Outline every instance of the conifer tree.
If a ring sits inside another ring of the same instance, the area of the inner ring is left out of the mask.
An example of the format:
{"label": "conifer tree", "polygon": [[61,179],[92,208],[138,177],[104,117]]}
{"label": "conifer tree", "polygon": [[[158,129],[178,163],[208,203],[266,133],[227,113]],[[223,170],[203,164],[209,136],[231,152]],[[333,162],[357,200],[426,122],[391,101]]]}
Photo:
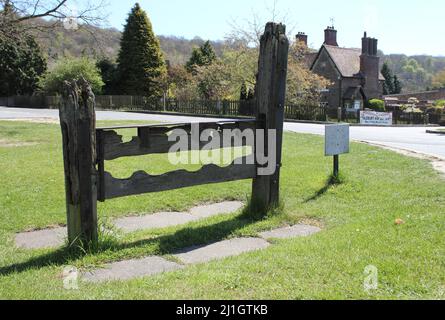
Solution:
{"label": "conifer tree", "polygon": [[402,91],[402,84],[398,78],[397,75],[394,75],[393,84],[394,82],[394,89],[393,93],[396,94],[400,94]]}
{"label": "conifer tree", "polygon": [[0,96],[19,95],[30,95],[39,89],[39,82],[41,77],[47,69],[47,63],[40,47],[33,36],[25,32],[21,29],[17,27],[14,34],[20,34],[20,36],[12,38],[6,37],[0,34]]}
{"label": "conifer tree", "polygon": [[383,65],[381,72],[385,79],[385,81],[383,87],[383,93],[384,95],[393,94],[394,92],[394,77],[387,63],[385,62]]}
{"label": "conifer tree", "polygon": [[212,64],[217,58],[216,54],[212,46],[209,41],[207,41],[199,48],[194,48],[192,52],[192,55],[190,59],[187,63],[186,66],[187,70],[191,73],[196,73],[196,67],[199,66],[207,66]]}
{"label": "conifer tree", "polygon": [[145,11],[144,11],[137,2],[129,14],[124,30],[121,41],[121,47],[118,58],[117,77],[115,90],[121,94],[134,95],[141,95],[149,97],[158,97],[162,96],[162,88],[159,80],[166,76],[167,71],[165,61],[160,46],[159,40],[155,35],[152,29],[152,25]]}

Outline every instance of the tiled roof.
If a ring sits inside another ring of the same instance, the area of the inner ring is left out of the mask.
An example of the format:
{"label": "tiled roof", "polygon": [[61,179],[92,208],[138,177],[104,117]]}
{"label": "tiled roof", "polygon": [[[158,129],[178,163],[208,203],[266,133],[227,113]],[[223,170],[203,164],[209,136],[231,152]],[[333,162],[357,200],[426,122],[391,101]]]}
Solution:
{"label": "tiled roof", "polygon": [[304,55],[303,62],[306,67],[310,69],[318,54],[318,52],[309,52],[311,53],[307,53]]}
{"label": "tiled roof", "polygon": [[[361,49],[335,47],[337,46],[324,45],[324,46],[333,60],[343,77],[353,77],[357,75],[360,71],[360,63]],[[380,80],[384,80],[383,74],[380,74]]]}

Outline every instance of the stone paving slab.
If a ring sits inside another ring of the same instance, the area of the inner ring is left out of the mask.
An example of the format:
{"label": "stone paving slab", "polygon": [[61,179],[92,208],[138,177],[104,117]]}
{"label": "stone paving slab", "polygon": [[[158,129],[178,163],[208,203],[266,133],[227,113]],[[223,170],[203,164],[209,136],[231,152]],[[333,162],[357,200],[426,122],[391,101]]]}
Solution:
{"label": "stone paving slab", "polygon": [[[134,217],[126,217],[117,219],[113,221],[114,225],[118,228],[128,233],[137,231],[177,226],[185,224],[202,219],[222,214],[229,214],[237,211],[245,205],[241,202],[224,202],[208,205],[197,206],[191,209],[189,213],[171,212],[162,212],[153,214]],[[54,229],[47,229],[43,230],[16,234],[15,240],[17,247],[28,249],[56,248],[62,246],[67,236],[66,228],[56,228]]]}
{"label": "stone paving slab", "polygon": [[201,218],[206,218],[222,214],[230,214],[235,212],[239,210],[244,207],[244,203],[237,201],[230,201],[213,204],[205,205],[195,207],[190,210],[190,213],[194,216]]}
{"label": "stone paving slab", "polygon": [[88,282],[98,282],[122,280],[128,280],[136,278],[140,278],[146,276],[150,276],[166,272],[178,270],[184,267],[179,264],[172,262],[160,257],[153,256],[141,259],[127,260],[109,264],[104,267],[105,268],[95,270],[84,274],[82,278]]}
{"label": "stone paving slab", "polygon": [[67,232],[66,228],[62,227],[60,228],[48,229],[36,231],[21,233],[15,235],[15,242],[17,247],[27,249],[35,249],[52,248],[56,248],[62,245],[67,237]]}
{"label": "stone paving slab", "polygon": [[[261,233],[261,238],[239,238],[217,242],[209,245],[191,247],[174,254],[174,257],[186,265],[205,263],[210,261],[238,255],[249,252],[261,250],[271,246],[269,242],[265,240],[274,238],[283,239],[297,238],[311,235],[321,231],[321,229],[317,227],[306,225],[296,225],[291,227],[287,227]],[[181,269],[185,267],[177,263],[168,261],[160,257],[153,256],[141,259],[136,259],[123,261],[110,264],[104,268],[95,270],[83,275],[84,280],[92,282],[97,282],[119,280],[126,280],[148,276]]]}
{"label": "stone paving slab", "polygon": [[116,227],[126,232],[131,232],[150,229],[164,228],[174,226],[185,224],[194,221],[198,220],[198,218],[192,215],[187,213],[171,212],[163,212],[150,215],[141,216],[135,217],[126,217],[117,219],[113,222]]}
{"label": "stone paving slab", "polygon": [[184,263],[189,264],[203,263],[218,259],[239,255],[243,253],[264,249],[271,245],[271,244],[263,239],[255,238],[236,238],[211,244],[206,246],[188,248],[177,253],[174,256]]}
{"label": "stone paving slab", "polygon": [[320,228],[308,225],[293,225],[295,226],[281,228],[270,231],[260,233],[260,236],[265,239],[288,239],[300,237],[305,237],[320,232],[321,230]]}

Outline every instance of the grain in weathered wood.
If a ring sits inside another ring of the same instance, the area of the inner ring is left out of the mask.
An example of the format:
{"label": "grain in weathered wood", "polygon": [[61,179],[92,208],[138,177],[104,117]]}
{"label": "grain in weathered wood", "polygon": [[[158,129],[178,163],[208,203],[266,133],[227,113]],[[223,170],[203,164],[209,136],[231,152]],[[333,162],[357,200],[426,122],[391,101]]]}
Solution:
{"label": "grain in weathered wood", "polygon": [[68,240],[72,244],[82,241],[88,242],[97,240],[97,180],[96,163],[95,98],[90,87],[86,80],[82,79],[76,82],[65,82],[60,109],[60,122],[62,131],[65,177],[68,232]]}
{"label": "grain in weathered wood", "polygon": [[[109,173],[105,171],[105,199],[111,199],[120,197],[165,191],[201,185],[251,179],[256,176],[256,168],[255,164],[235,164],[235,162],[227,167],[220,167],[213,164],[202,167],[202,169],[196,172],[192,172],[185,170],[180,170],[157,176],[153,176],[141,171],[135,173],[128,179],[116,179]],[[247,157],[242,158],[247,160]]]}
{"label": "grain in weathered wood", "polygon": [[[286,29],[284,25],[273,23],[268,23],[261,38],[258,77],[255,91],[257,107],[256,105],[257,120],[263,121],[265,130],[276,130],[277,136],[276,144],[270,147],[276,149],[277,159],[277,168],[274,175],[270,176],[257,176],[253,183],[253,190],[252,201],[257,205],[266,209],[279,203],[279,187],[281,160],[285,97],[286,89],[287,65],[288,58],[289,42],[286,36]],[[266,133],[265,144],[265,150],[268,150],[268,139]]]}

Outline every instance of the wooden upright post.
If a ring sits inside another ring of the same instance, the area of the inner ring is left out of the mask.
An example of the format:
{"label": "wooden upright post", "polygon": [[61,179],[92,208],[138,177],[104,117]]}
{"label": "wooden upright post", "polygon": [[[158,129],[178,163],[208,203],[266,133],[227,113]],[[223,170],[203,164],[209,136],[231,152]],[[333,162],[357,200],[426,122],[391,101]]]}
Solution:
{"label": "wooden upright post", "polygon": [[60,109],[60,119],[63,141],[63,149],[65,177],[67,217],[68,237],[70,245],[85,243],[97,240],[97,172],[95,167],[96,163],[96,138],[95,97],[87,80],[82,79],[78,81],[65,82]]}
{"label": "wooden upright post", "polygon": [[[256,97],[256,114],[257,120],[261,121],[265,130],[265,148],[266,156],[269,148],[275,148],[277,157],[276,169],[274,174],[270,176],[258,176],[253,180],[252,200],[255,205],[262,211],[279,204],[279,188],[280,172],[282,157],[282,145],[284,114],[284,109],[286,90],[287,66],[288,60],[289,42],[286,36],[286,29],[285,25],[273,23],[268,23],[265,28],[265,31],[261,38],[258,75],[255,93]],[[269,130],[276,130],[276,145],[268,146]]]}

